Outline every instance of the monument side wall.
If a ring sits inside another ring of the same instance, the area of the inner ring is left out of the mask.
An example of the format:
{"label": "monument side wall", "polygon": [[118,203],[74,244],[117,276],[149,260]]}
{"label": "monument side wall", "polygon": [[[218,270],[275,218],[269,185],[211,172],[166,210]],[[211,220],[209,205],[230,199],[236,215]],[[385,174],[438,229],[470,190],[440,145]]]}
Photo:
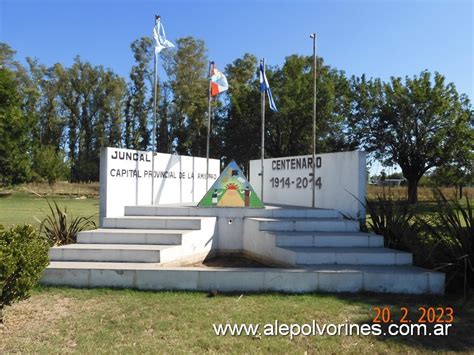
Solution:
{"label": "monument side wall", "polygon": [[[105,217],[124,216],[124,206],[183,203],[198,203],[206,192],[206,158],[184,156],[161,153],[155,153],[154,172],[152,170],[152,152],[107,147],[101,150],[100,165],[100,220]],[[209,159],[209,176],[208,187],[212,185],[219,175],[220,171],[220,162],[216,159]],[[152,177],[154,173],[154,194],[152,198]]]}
{"label": "monument side wall", "polygon": [[[353,218],[365,218],[365,207],[358,201],[364,201],[366,193],[366,153],[361,151],[316,154],[316,166],[315,170],[316,178],[312,180],[312,156],[310,155],[276,158],[264,160],[264,181],[263,202],[269,204],[277,204],[308,207],[312,207],[312,184],[315,183],[315,208],[335,209]],[[250,165],[250,182],[257,194],[261,195],[261,160],[251,160]]]}

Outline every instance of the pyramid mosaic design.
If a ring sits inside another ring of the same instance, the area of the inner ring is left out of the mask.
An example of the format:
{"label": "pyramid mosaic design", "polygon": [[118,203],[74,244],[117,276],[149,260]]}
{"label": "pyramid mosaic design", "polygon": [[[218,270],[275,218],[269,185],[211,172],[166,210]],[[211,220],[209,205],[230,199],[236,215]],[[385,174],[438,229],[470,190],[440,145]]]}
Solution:
{"label": "pyramid mosaic design", "polygon": [[231,207],[254,208],[264,208],[263,204],[238,166],[235,161],[231,161],[221,174],[199,203],[197,207]]}

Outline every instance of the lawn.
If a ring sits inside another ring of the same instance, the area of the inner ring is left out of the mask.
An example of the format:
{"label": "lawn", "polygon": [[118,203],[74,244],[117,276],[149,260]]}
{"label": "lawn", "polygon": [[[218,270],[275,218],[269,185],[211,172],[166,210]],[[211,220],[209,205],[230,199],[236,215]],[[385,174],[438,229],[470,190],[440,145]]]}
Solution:
{"label": "lawn", "polygon": [[[22,352],[57,353],[62,352],[99,353],[123,352],[128,353],[180,353],[184,352],[269,353],[347,353],[395,353],[418,352],[474,351],[474,339],[471,334],[474,324],[474,304],[462,305],[455,298],[420,297],[393,295],[374,295],[370,294],[342,295],[315,294],[301,295],[266,294],[260,295],[220,295],[208,298],[206,293],[176,292],[151,292],[104,289],[85,290],[62,288],[40,288],[35,290],[31,298],[7,309],[4,326],[0,328],[0,352]],[[299,336],[291,340],[286,336],[216,336],[211,324],[222,323],[271,323],[278,322],[305,324],[314,320],[321,325],[325,323],[370,323],[375,314],[374,306],[387,306],[395,311],[406,305],[414,315],[419,306],[453,306],[455,311],[454,322],[449,336],[404,336],[394,337],[370,336]]]}
{"label": "lawn", "polygon": [[[36,226],[39,226],[37,219],[41,220],[49,213],[49,209],[46,199],[45,199],[26,191],[33,191],[38,192],[47,197],[51,201],[55,201],[62,207],[66,207],[69,215],[74,217],[79,216],[89,216],[94,215],[93,220],[98,224],[99,203],[97,183],[87,184],[70,184],[62,182],[51,186],[47,184],[27,184],[13,190],[12,194],[4,196],[0,195],[0,224],[7,226],[15,224],[30,223]],[[420,188],[420,202],[418,206],[421,213],[432,213],[435,207],[430,190],[426,188]],[[395,198],[403,198],[404,187],[390,188],[386,187],[385,192]],[[374,198],[384,192],[380,187],[372,186],[368,186],[368,198]],[[446,188],[442,191],[448,196],[452,196],[454,190]],[[474,188],[466,188],[465,190],[471,198],[474,194]]]}
{"label": "lawn", "polygon": [[[14,192],[10,195],[0,197],[0,223],[6,227],[16,224],[20,224],[27,223],[39,226],[38,220],[42,220],[46,215],[50,213],[47,200],[43,198],[30,193],[22,192]],[[68,217],[87,216],[94,215],[93,220],[98,224],[99,201],[98,197],[91,197],[72,195],[54,195],[48,198],[51,202],[54,201],[63,209],[67,207]]]}
{"label": "lawn", "polygon": [[[390,196],[395,199],[407,199],[407,187],[403,186],[396,187],[369,185],[367,187],[367,196],[369,199],[373,199],[378,196],[387,195],[385,196]],[[433,188],[424,186],[418,186],[418,200],[422,202],[429,202],[433,200]],[[456,189],[452,187],[444,187],[439,189],[447,198],[452,199],[456,198],[458,193]],[[471,199],[474,198],[474,187],[464,187],[463,190],[463,198],[467,197]]]}
{"label": "lawn", "polygon": [[[458,294],[441,297],[361,294],[353,295],[310,294],[306,295],[262,294],[227,295],[219,294],[215,297],[207,297],[207,293],[175,292],[146,292],[133,290],[49,288],[38,287],[33,293],[32,297],[7,309],[4,326],[0,326],[0,353],[11,352],[28,352],[51,353],[65,352],[98,353],[122,352],[131,353],[155,352],[166,353],[175,352],[289,353],[338,353],[342,352],[359,353],[373,352],[379,353],[436,352],[456,351],[474,352],[474,340],[472,331],[474,324],[474,303],[462,304]],[[455,313],[455,321],[449,336],[403,336],[395,337],[373,336],[300,336],[291,340],[286,336],[262,337],[242,336],[216,336],[213,331],[212,323],[271,323],[275,322],[305,324],[314,320],[321,325],[325,323],[370,323],[374,316],[376,306],[389,306],[395,314],[399,314],[400,307],[407,306],[413,315],[418,314],[419,306],[453,306]],[[48,212],[47,200],[18,190],[11,195],[0,198],[0,224],[7,226],[26,222],[38,225],[37,219],[41,220]],[[94,220],[98,220],[98,197],[92,194],[83,199],[77,199],[81,194],[69,194],[62,195],[51,194],[49,199],[67,207],[69,213],[75,216],[95,215]]]}

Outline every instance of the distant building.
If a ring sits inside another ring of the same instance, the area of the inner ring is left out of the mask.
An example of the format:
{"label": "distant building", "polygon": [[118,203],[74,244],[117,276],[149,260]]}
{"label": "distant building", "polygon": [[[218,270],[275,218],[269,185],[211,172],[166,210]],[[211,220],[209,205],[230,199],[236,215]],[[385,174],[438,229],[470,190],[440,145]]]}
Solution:
{"label": "distant building", "polygon": [[406,180],[405,178],[400,178],[402,179],[387,179],[379,181],[378,185],[387,186],[399,186],[404,185]]}

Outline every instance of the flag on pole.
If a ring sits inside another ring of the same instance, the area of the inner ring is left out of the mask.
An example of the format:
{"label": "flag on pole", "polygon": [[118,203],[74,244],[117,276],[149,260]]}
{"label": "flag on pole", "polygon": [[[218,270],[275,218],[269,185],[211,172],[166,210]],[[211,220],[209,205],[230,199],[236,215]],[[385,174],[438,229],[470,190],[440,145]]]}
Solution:
{"label": "flag on pole", "polygon": [[211,68],[210,72],[211,78],[211,96],[215,96],[224,91],[228,90],[228,83],[226,78],[223,73],[220,72],[215,65],[214,62],[211,62]]}
{"label": "flag on pole", "polygon": [[161,52],[161,50],[165,49],[166,48],[173,48],[174,44],[167,40],[166,37],[164,28],[162,24],[161,25],[161,20],[160,16],[156,16],[155,25],[153,31],[153,35],[155,42],[155,55]]}
{"label": "flag on pole", "polygon": [[268,97],[270,109],[275,112],[278,112],[276,105],[274,101],[270,87],[264,71],[263,64],[261,61],[260,66],[260,91],[262,92],[266,91]]}

